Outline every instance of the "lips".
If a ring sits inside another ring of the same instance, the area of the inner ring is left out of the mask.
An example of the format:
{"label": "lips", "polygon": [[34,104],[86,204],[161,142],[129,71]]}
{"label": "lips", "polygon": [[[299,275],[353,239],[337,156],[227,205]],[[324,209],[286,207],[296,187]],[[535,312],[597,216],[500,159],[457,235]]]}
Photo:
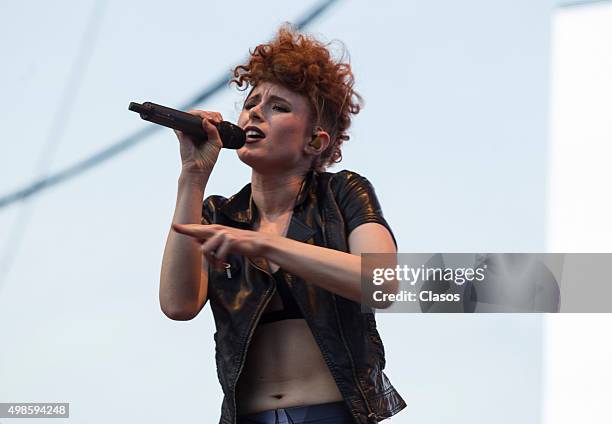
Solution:
{"label": "lips", "polygon": [[246,136],[246,142],[251,143],[253,143],[261,140],[265,138],[265,134],[262,130],[255,126],[249,126],[244,129]]}

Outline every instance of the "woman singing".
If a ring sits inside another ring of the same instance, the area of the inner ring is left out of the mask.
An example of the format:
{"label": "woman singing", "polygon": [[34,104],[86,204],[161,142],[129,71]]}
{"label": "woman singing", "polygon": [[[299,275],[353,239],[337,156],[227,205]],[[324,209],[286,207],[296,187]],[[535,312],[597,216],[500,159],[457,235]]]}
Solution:
{"label": "woman singing", "polygon": [[[257,46],[246,64],[235,67],[233,83],[249,91],[237,124],[247,132],[246,144],[237,151],[240,160],[251,168],[251,182],[230,198],[212,194],[201,202],[222,144],[215,125],[224,118],[217,112],[193,110],[189,112],[201,117],[210,141],[196,149],[193,139],[177,130],[182,164],[172,228],[168,236],[161,269],[160,302],[164,314],[175,320],[193,319],[209,300],[215,321],[216,365],[224,396],[219,423],[361,423],[376,423],[399,412],[406,404],[384,374],[384,349],[369,302],[362,300],[360,253],[396,253],[396,242],[369,181],[353,171],[325,172],[326,167],[339,161],[351,119],[360,109],[361,97],[353,90],[354,78],[349,64],[334,60],[326,45],[285,25],[270,43]],[[397,290],[396,284],[384,288],[390,293]],[[363,302],[369,313],[361,312]]]}

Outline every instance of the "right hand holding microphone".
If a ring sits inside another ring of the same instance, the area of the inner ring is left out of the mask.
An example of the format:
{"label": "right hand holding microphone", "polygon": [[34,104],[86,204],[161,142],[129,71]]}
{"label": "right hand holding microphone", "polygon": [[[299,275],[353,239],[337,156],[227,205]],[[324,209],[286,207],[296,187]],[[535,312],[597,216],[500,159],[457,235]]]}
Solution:
{"label": "right hand holding microphone", "polygon": [[220,151],[223,146],[219,133],[216,127],[223,119],[221,114],[217,112],[197,110],[191,110],[186,113],[201,117],[202,119],[202,125],[208,136],[208,141],[203,143],[197,143],[193,136],[186,134],[179,130],[174,130],[180,144],[180,152],[183,172],[204,174],[210,175],[218,157]]}

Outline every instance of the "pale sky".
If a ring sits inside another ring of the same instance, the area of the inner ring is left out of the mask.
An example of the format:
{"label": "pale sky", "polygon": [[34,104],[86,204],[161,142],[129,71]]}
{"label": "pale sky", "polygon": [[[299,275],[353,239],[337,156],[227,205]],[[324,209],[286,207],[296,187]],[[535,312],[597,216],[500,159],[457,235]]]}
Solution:
{"label": "pale sky", "polygon": [[[341,39],[348,49],[365,109],[355,118],[342,163],[329,170],[352,169],[367,177],[373,184],[402,252],[470,252],[541,251],[545,249],[546,187],[550,89],[550,43],[553,0],[389,1],[375,3],[343,0],[335,4],[307,30],[325,39]],[[192,322],[172,322],[160,312],[158,295],[161,258],[175,203],[179,161],[178,143],[172,131],[164,129],[129,151],[75,179],[40,193],[28,202],[0,209],[0,256],[12,251],[14,259],[0,286],[0,402],[71,402],[71,422],[98,424],[110,422],[186,423],[217,422],[222,394],[215,371],[213,339],[214,325],[208,306]],[[249,48],[268,40],[282,21],[295,21],[317,2],[224,2],[74,1],[4,3],[0,7],[0,43],[6,61],[0,70],[0,120],[4,141],[0,147],[0,195],[29,183],[45,169],[55,172],[150,124],[126,109],[131,100],[178,106],[246,57]],[[389,314],[377,317],[387,354],[387,375],[409,405],[392,423],[540,423],[543,323],[540,315],[443,315]],[[230,196],[249,181],[249,169],[230,151],[222,152],[206,192]],[[234,122],[242,94],[227,88],[199,107],[220,112]],[[27,222],[20,245],[8,244],[18,222]],[[88,49],[78,50],[84,34],[89,34]]]}

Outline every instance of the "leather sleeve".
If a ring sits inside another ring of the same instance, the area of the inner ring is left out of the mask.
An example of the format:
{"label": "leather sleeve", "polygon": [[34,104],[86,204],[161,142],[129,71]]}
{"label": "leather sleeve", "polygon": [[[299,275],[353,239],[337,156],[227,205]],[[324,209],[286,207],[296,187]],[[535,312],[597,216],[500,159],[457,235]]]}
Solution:
{"label": "leather sleeve", "polygon": [[345,219],[347,236],[356,228],[362,224],[371,222],[378,223],[387,228],[397,248],[397,242],[392,230],[383,215],[381,207],[372,184],[364,177],[352,171],[343,170],[337,173],[335,177],[337,186],[336,196],[338,204]]}

